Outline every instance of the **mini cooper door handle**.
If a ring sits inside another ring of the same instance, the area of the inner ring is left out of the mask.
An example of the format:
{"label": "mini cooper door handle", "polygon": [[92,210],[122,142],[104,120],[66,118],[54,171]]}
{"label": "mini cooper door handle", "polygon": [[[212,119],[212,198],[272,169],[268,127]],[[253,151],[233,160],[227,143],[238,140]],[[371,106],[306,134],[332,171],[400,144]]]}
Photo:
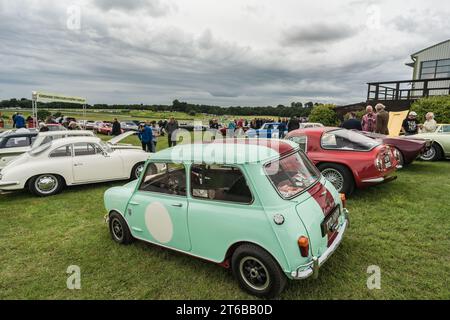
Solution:
{"label": "mini cooper door handle", "polygon": [[75,165],[74,163],[74,167],[82,166],[84,164],[80,163],[76,163]]}
{"label": "mini cooper door handle", "polygon": [[183,207],[183,205],[179,203],[175,204],[172,204],[173,207],[181,207],[179,208]]}
{"label": "mini cooper door handle", "polygon": [[139,205],[139,203],[133,202],[129,202],[129,205],[135,206]]}

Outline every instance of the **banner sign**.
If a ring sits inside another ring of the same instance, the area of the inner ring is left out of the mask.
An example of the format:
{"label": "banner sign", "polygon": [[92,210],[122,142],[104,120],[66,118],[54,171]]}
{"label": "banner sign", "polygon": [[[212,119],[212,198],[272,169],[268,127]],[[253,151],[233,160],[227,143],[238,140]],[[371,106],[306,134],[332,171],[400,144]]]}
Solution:
{"label": "banner sign", "polygon": [[82,105],[86,104],[86,99],[84,98],[77,97],[73,97],[47,93],[39,92],[34,91],[33,93],[32,91],[32,99],[37,102],[59,102],[77,104],[82,104]]}

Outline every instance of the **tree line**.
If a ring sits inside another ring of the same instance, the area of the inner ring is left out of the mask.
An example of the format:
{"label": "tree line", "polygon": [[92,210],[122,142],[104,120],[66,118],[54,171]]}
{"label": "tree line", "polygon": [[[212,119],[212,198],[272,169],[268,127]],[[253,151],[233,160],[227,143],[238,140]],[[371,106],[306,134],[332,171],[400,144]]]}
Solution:
{"label": "tree line", "polygon": [[[174,100],[171,105],[147,105],[143,104],[115,105],[101,104],[87,105],[87,110],[99,110],[103,109],[114,110],[123,110],[126,112],[132,110],[138,110],[158,112],[184,112],[188,114],[193,115],[200,113],[220,116],[225,115],[258,116],[299,117],[308,117],[314,106],[318,106],[319,103],[308,102],[304,104],[300,102],[293,102],[287,106],[281,104],[277,106],[258,106],[254,107],[244,106],[235,106],[225,107],[201,104],[195,104]],[[26,98],[18,99],[14,99],[0,101],[0,109],[8,108],[13,109],[21,108],[22,109],[31,109],[32,105],[31,100]],[[72,104],[60,102],[55,102],[51,103],[39,103],[37,108],[66,109],[80,109],[83,105]]]}

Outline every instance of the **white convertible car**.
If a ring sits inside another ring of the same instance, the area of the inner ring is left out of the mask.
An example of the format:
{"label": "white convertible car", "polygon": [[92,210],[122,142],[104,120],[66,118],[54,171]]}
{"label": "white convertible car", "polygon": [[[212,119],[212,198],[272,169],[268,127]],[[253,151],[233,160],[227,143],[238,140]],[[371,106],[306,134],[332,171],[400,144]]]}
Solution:
{"label": "white convertible car", "polygon": [[117,180],[136,179],[142,171],[149,154],[134,146],[117,144],[118,136],[107,144],[96,137],[79,136],[53,140],[41,145],[22,155],[8,164],[5,168],[0,171],[0,191],[7,191],[27,189],[38,196],[50,196],[56,194],[66,186],[85,184]]}

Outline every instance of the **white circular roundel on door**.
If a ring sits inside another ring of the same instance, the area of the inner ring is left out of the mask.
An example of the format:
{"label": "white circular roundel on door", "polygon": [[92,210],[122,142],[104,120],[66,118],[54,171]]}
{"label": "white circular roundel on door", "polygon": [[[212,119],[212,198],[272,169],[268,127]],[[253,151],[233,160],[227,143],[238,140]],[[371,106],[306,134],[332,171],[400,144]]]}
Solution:
{"label": "white circular roundel on door", "polygon": [[154,238],[159,242],[164,244],[170,242],[173,236],[173,224],[169,213],[163,204],[157,202],[153,202],[147,206],[145,214],[145,221],[147,229]]}

